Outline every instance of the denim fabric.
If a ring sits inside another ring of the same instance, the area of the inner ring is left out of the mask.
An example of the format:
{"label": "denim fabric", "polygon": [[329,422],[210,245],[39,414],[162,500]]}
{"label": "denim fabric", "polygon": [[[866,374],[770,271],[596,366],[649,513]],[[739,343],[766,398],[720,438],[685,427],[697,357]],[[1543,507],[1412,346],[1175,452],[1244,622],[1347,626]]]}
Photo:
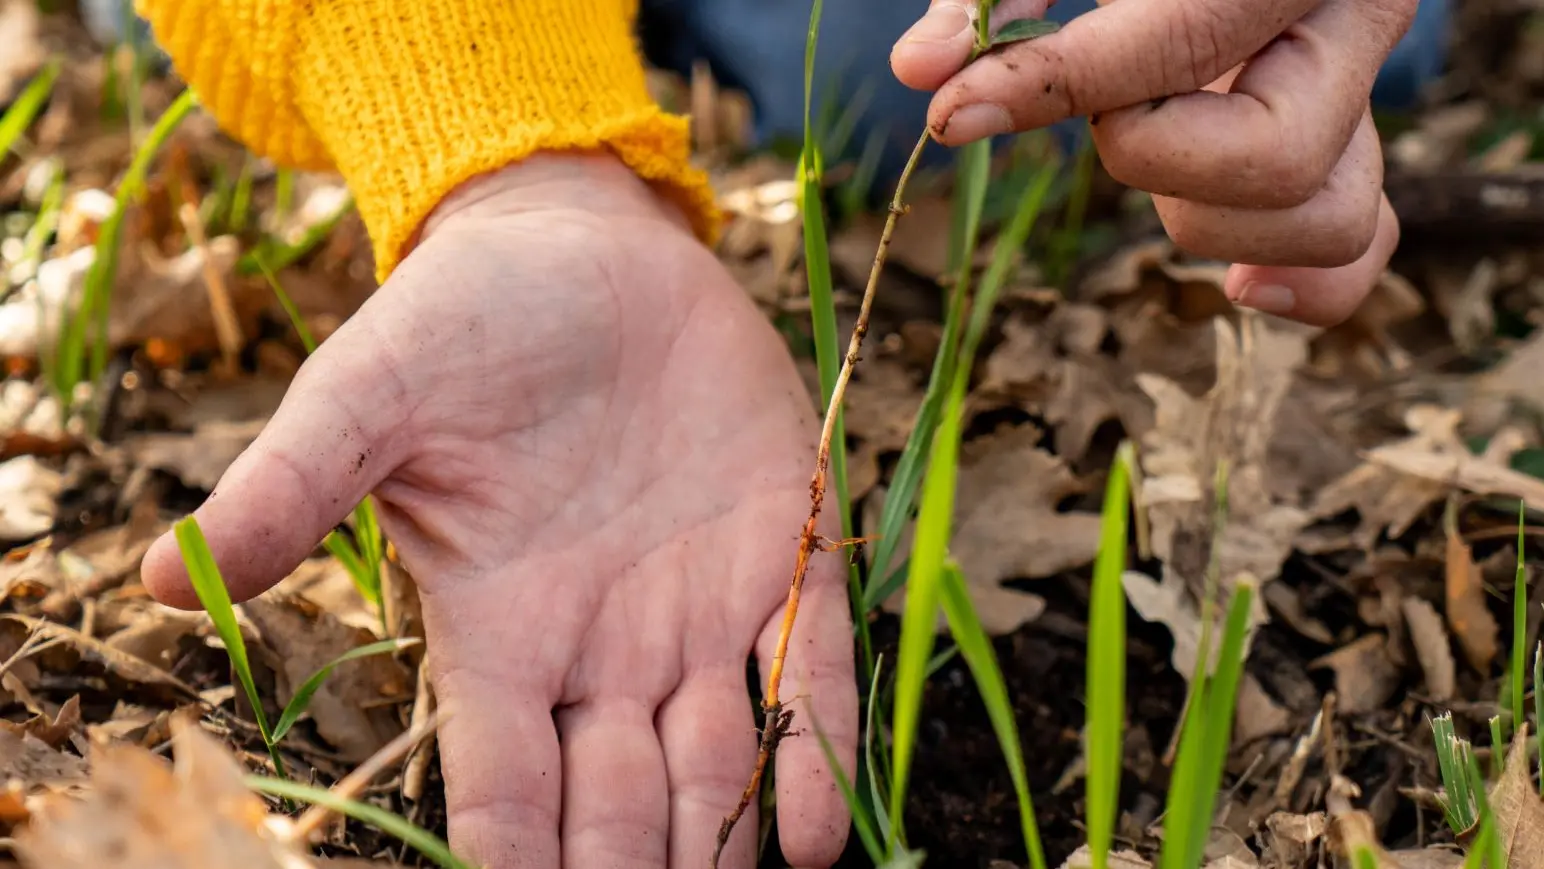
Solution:
{"label": "denim fabric", "polygon": [[[695,59],[706,58],[720,82],[746,91],[754,102],[758,140],[802,139],[803,109],[803,68],[810,0],[643,0],[642,30],[646,52],[656,65],[686,73]],[[861,149],[870,135],[886,136],[887,149],[880,173],[888,175],[897,169],[923,123],[930,94],[911,91],[893,78],[888,59],[893,43],[927,10],[927,0],[825,0],[814,80],[816,110],[859,108],[862,112],[850,143],[851,151]],[[1399,109],[1414,105],[1422,86],[1440,73],[1446,56],[1450,0],[1420,0],[1415,22],[1382,68],[1371,97],[1378,108]],[[1095,0],[1058,0],[1047,16],[1062,23],[1095,7]],[[1067,136],[1080,134],[1082,122],[1067,122],[1057,132]]]}

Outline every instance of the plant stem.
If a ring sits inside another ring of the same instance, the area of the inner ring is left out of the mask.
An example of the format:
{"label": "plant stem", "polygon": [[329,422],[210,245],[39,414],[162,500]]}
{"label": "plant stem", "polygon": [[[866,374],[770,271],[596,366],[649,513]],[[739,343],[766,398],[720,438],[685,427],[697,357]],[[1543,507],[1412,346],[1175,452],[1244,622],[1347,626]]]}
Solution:
{"label": "plant stem", "polygon": [[786,734],[792,719],[792,712],[784,709],[779,697],[784,664],[810,559],[820,538],[816,530],[826,491],[832,438],[839,411],[866,332],[876,290],[898,218],[907,211],[902,199],[909,180],[931,135],[924,129],[909,157],[898,180],[846,353],[826,410],[816,458],[816,467],[810,484],[811,510],[803,527],[781,628],[768,674],[763,706],[765,716],[757,760],[750,779],[734,811],[722,821],[710,866],[717,869],[720,856],[736,824],[758,791],[761,779],[780,739]]}

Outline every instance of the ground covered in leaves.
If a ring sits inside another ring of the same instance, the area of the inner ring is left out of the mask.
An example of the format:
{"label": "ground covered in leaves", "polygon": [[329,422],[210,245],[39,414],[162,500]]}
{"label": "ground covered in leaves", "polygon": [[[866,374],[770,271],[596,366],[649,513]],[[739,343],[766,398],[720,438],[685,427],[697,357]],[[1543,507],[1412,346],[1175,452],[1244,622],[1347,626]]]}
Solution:
{"label": "ground covered in leaves", "polygon": [[[1391,196],[1405,229],[1395,266],[1352,320],[1328,331],[1237,313],[1220,294],[1223,265],[1191,260],[1169,245],[1144,200],[1096,173],[1076,257],[1052,257],[1065,184],[1004,299],[969,398],[953,549],[998,650],[1017,712],[1049,857],[1058,864],[1082,845],[1080,758],[1088,580],[1106,471],[1122,438],[1140,445],[1138,556],[1127,575],[1129,716],[1119,842],[1147,854],[1168,785],[1170,747],[1197,654],[1199,583],[1213,557],[1225,582],[1250,575],[1263,587],[1211,864],[1295,869],[1317,865],[1334,835],[1371,834],[1413,868],[1458,863],[1434,795],[1440,786],[1428,719],[1449,712],[1486,762],[1509,649],[1538,642],[1544,584],[1530,583],[1526,637],[1511,631],[1518,500],[1527,506],[1528,563],[1544,522],[1544,165],[1544,13],[1527,4],[1469,0],[1461,5],[1453,70],[1418,114],[1383,119]],[[67,832],[130,823],[112,800],[142,800],[167,818],[209,815],[203,847],[237,858],[263,806],[246,800],[231,756],[255,770],[268,759],[209,618],[156,605],[137,582],[137,563],[150,541],[201,499],[272,413],[305,353],[250,252],[263,249],[315,337],[325,339],[374,289],[368,242],[337,178],[279,175],[226,139],[197,111],[172,135],[123,225],[98,428],[65,414],[39,363],[62,331],[56,309],[85,285],[140,116],[157,118],[182,86],[154,76],[129,100],[130,56],[98,50],[69,11],[40,14],[32,0],[0,0],[0,108],[55,57],[65,59],[45,109],[0,164],[0,357],[7,363],[0,404],[0,750],[0,824],[34,847],[31,866],[74,866],[47,849]],[[854,515],[871,523],[918,406],[937,344],[949,206],[947,176],[918,181],[896,237],[847,409]],[[929,683],[907,826],[938,867],[1024,863],[1009,775],[964,663],[951,660]],[[661,97],[693,112],[700,147],[732,219],[720,255],[783,331],[817,392],[808,344],[793,163],[737,150],[747,111],[736,95],[660,77]],[[260,690],[276,714],[311,672],[384,630],[340,563],[320,550],[276,590],[240,608]],[[340,666],[281,745],[288,766],[333,784],[430,713],[417,648]],[[432,738],[370,782],[362,797],[444,832]],[[877,242],[883,212],[843,215],[832,245],[847,330]],[[321,852],[338,858],[420,859],[367,824],[323,824]],[[386,629],[418,636],[410,576],[388,563]],[[1517,798],[1513,867],[1544,832],[1544,805]],[[1228,516],[1214,543],[1208,494],[1219,461],[1229,468]],[[879,651],[893,652],[898,597],[872,615]],[[195,733],[176,753],[179,779],[154,762],[177,730]],[[58,178],[53,231],[34,231]],[[85,795],[89,814],[61,814],[61,803]]]}

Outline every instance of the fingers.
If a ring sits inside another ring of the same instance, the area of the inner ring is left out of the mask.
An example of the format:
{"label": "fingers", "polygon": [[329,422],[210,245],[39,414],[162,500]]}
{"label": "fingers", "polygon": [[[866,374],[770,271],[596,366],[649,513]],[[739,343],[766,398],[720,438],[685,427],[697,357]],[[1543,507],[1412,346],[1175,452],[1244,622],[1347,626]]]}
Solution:
{"label": "fingers", "polygon": [[1112,2],[1074,19],[1056,33],[1003,47],[971,64],[939,89],[929,110],[929,125],[939,142],[953,147],[987,136],[1043,127],[1070,117],[1106,112],[1162,97],[1195,91],[1255,54],[1317,4],[1315,0],[1283,0],[1271,3],[1230,0],[1173,0],[1169,2]]}
{"label": "fingers", "polygon": [[609,695],[562,709],[557,718],[562,734],[562,866],[566,869],[589,869],[596,866],[649,869],[666,865],[669,848],[670,805],[661,798],[669,792],[666,765],[652,719],[653,710],[640,701],[623,696]]}
{"label": "fingers", "polygon": [[[891,55],[892,71],[903,84],[918,90],[936,90],[965,65],[974,44],[977,15],[976,0],[934,0],[928,12],[896,42]],[[1042,17],[1050,4],[1047,0],[1004,0],[993,10],[991,23],[994,30],[1004,21]]]}
{"label": "fingers", "polygon": [[[817,720],[850,781],[855,774],[858,716],[850,606],[842,579],[840,557],[817,555],[803,590],[801,605],[788,649],[780,695],[786,706],[795,712],[794,735],[780,743],[776,757],[777,818],[783,855],[793,867],[830,867],[841,854],[847,839],[850,815],[813,728]],[[773,657],[783,614],[779,607],[758,641],[757,652],[764,678]]]}
{"label": "fingers", "polygon": [[[563,770],[556,730],[552,718],[553,696],[521,677],[521,667],[490,666],[480,672],[463,666],[468,659],[433,644],[434,687],[443,707],[450,715],[440,732],[440,759],[445,780],[450,843],[456,854],[485,869],[553,869],[560,861],[559,820],[562,809]],[[447,659],[463,664],[455,669],[438,666]],[[441,641],[431,633],[431,642]]]}
{"label": "fingers", "polygon": [[1370,112],[1365,107],[1362,122],[1320,193],[1301,205],[1276,211],[1212,206],[1155,196],[1155,206],[1171,238],[1180,247],[1196,255],[1237,263],[1264,265],[1330,268],[1348,265],[1362,257],[1372,245],[1378,225],[1383,173],[1382,158]]}
{"label": "fingers", "polygon": [[[670,866],[697,867],[708,866],[721,822],[735,807],[753,769],[759,740],[747,691],[744,667],[725,664],[689,674],[655,717],[670,783]],[[751,869],[755,864],[757,816],[755,799],[738,823],[720,859],[722,869]]]}
{"label": "fingers", "polygon": [[1093,118],[1093,135],[1103,164],[1112,177],[1129,186],[1168,196],[1211,205],[1280,209],[1304,203],[1323,188],[1367,110],[1368,95],[1381,64],[1410,23],[1415,3],[1329,0],[1296,23],[1244,66],[1225,93],[1209,89],[1105,113]]}
{"label": "fingers", "polygon": [[[361,317],[357,317],[322,345],[298,372],[277,412],[252,444],[230,466],[204,504],[194,513],[234,599],[239,602],[260,594],[294,569],[320,542],[395,466],[389,429],[402,423],[388,409],[403,406],[383,348]],[[144,584],[160,602],[193,610],[201,606],[188,581],[176,540],[169,531],[151,546],[141,567]]]}
{"label": "fingers", "polygon": [[1227,277],[1225,291],[1229,298],[1241,305],[1318,326],[1332,326],[1348,318],[1368,295],[1385,269],[1399,241],[1399,227],[1396,215],[1384,197],[1380,203],[1376,234],[1366,253],[1354,262],[1338,268],[1324,269],[1237,265],[1231,268]]}

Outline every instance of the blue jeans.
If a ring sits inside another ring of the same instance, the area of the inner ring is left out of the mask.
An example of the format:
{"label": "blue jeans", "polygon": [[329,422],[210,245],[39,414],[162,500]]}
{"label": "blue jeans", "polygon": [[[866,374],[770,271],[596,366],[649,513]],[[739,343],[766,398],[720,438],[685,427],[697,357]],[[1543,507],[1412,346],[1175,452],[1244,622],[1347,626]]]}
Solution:
{"label": "blue jeans", "polygon": [[[654,64],[686,74],[695,58],[707,59],[720,83],[747,91],[755,107],[755,135],[762,144],[782,138],[802,140],[803,118],[803,63],[811,0],[643,0],[642,28],[645,50]],[[849,158],[874,135],[886,137],[886,157],[881,163],[881,175],[894,173],[923,126],[930,94],[905,88],[890,72],[889,55],[894,42],[927,10],[927,0],[825,0],[814,77],[815,117],[827,106],[842,110],[852,106],[863,110],[850,141]],[[1376,108],[1396,110],[1413,106],[1423,85],[1441,73],[1447,50],[1449,0],[1420,0],[1415,22],[1382,68],[1371,97]],[[1046,16],[1063,23],[1095,7],[1095,0],[1059,0]],[[1057,132],[1077,132],[1079,124],[1070,122]]]}

